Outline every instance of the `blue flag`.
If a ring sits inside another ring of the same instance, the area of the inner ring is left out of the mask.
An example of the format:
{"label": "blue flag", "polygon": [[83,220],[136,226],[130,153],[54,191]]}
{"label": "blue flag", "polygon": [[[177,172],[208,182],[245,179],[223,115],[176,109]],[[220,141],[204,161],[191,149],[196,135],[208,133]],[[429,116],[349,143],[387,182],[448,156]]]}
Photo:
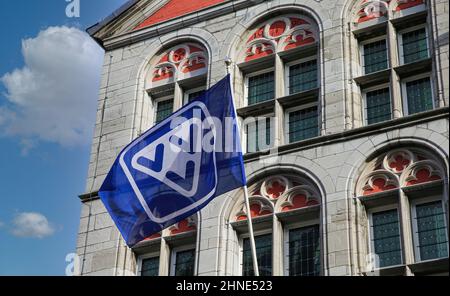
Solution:
{"label": "blue flag", "polygon": [[241,148],[231,90],[230,76],[229,75],[210,89],[129,144],[119,155],[99,191],[100,197],[126,242],[131,247],[148,237],[198,212],[217,196],[245,185],[246,181]]}

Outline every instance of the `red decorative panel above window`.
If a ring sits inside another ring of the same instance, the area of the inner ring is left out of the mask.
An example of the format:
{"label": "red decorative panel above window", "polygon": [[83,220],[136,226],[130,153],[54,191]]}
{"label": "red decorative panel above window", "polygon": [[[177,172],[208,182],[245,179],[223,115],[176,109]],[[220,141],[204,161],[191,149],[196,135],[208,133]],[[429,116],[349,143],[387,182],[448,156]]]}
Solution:
{"label": "red decorative panel above window", "polygon": [[[273,210],[270,204],[264,202],[263,200],[255,198],[252,198],[250,202],[250,209],[251,217],[254,218],[269,215],[273,213]],[[247,214],[244,206],[242,208],[236,216],[236,221],[248,220],[247,219]]]}
{"label": "red decorative panel above window", "polygon": [[362,0],[358,8],[359,9],[357,14],[358,16],[357,23],[361,23],[382,17],[386,17],[388,14],[390,8],[393,11],[399,11],[414,7],[419,5],[424,4],[424,0]]}
{"label": "red decorative panel above window", "polygon": [[363,175],[360,179],[357,191],[357,195],[361,196],[365,196],[394,189],[443,179],[444,173],[435,157],[420,149],[412,149],[400,148],[384,154],[378,157],[371,162]]}
{"label": "red decorative panel above window", "polygon": [[265,23],[252,32],[246,44],[246,50],[245,61],[249,61],[268,56],[275,53],[280,52],[314,43],[318,40],[318,33],[317,28],[312,20],[303,16],[286,16],[274,18]]}
{"label": "red decorative panel above window", "polygon": [[194,231],[196,230],[196,222],[194,217],[190,217],[177,223],[169,228],[170,234],[170,235],[174,235],[178,234],[183,233]]}
{"label": "red decorative panel above window", "polygon": [[186,1],[174,0],[170,0],[158,10],[149,17],[143,22],[136,27],[135,30],[141,29],[147,27],[185,15],[214,5],[219,4],[227,0],[204,0]]}
{"label": "red decorative panel above window", "polygon": [[208,63],[206,50],[194,43],[185,43],[174,47],[165,52],[154,66],[151,78],[151,87],[155,87],[191,77],[207,74],[207,67]]}

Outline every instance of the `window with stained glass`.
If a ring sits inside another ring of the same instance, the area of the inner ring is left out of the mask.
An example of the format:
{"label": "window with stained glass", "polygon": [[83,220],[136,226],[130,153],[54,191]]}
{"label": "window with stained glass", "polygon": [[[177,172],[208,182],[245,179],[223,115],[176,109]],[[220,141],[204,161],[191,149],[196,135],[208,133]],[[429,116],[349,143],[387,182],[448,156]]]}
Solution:
{"label": "window with stained glass", "polygon": [[446,222],[445,213],[441,201],[434,202],[418,205],[416,207],[416,236],[418,239],[416,246],[420,255],[420,261],[448,257],[448,242]]}
{"label": "window with stained glass", "polygon": [[398,212],[395,208],[394,210],[372,213],[372,236],[371,240],[373,249],[372,250],[378,260],[377,267],[384,267],[402,264],[402,251],[400,237],[400,228]]}
{"label": "window with stained glass", "polygon": [[315,137],[317,137],[319,132],[318,123],[318,112],[317,105],[313,107],[307,108],[295,111],[289,113],[289,128],[288,137],[290,143],[299,141]]}
{"label": "window with stained glass", "polygon": [[289,94],[292,94],[309,90],[316,88],[318,85],[317,60],[312,60],[306,62],[295,65],[289,67]]}
{"label": "window with stained glass", "polygon": [[180,251],[176,252],[175,257],[174,275],[177,276],[193,276],[194,274],[195,256],[195,251],[193,248],[192,250]]}
{"label": "window with stained glass", "polygon": [[389,88],[383,88],[385,89],[380,89],[372,91],[366,92],[366,119],[368,125],[392,119],[392,116],[390,90]]}
{"label": "window with stained glass", "polygon": [[248,77],[248,105],[252,105],[255,104],[274,99],[275,93],[274,72],[269,72],[258,75]]}
{"label": "window with stained glass", "polygon": [[321,257],[319,224],[312,226],[290,230],[289,233],[289,276],[319,276],[321,268]]}
{"label": "window with stained glass", "polygon": [[388,60],[386,40],[385,39],[370,43],[363,45],[364,74],[369,74],[375,72],[387,69],[388,67]]}
{"label": "window with stained glass", "polygon": [[421,79],[412,81],[406,83],[406,91],[408,110],[408,114],[413,114],[425,111],[432,110],[433,108],[433,98],[432,91],[431,82],[429,77]]}
{"label": "window with stained glass", "polygon": [[425,27],[417,30],[409,32],[402,34],[403,63],[405,64],[409,63],[428,58],[429,57],[428,50],[427,34]]}
{"label": "window with stained glass", "polygon": [[[268,234],[266,235],[256,236],[255,239],[258,266],[259,268],[259,274],[262,276],[272,276],[272,234]],[[247,238],[243,240],[243,265],[242,276],[252,276],[254,275],[252,255],[251,251],[250,240]]]}
{"label": "window with stained glass", "polygon": [[258,151],[270,148],[272,145],[271,122],[271,117],[265,118],[256,118],[254,122],[246,125],[247,139],[247,153],[258,152]]}
{"label": "window with stained glass", "polygon": [[159,272],[159,257],[154,257],[150,258],[142,259],[141,266],[141,276],[158,276]]}
{"label": "window with stained glass", "polygon": [[168,117],[173,113],[173,99],[169,99],[169,100],[160,101],[157,103],[157,107],[155,123],[156,124],[162,121]]}

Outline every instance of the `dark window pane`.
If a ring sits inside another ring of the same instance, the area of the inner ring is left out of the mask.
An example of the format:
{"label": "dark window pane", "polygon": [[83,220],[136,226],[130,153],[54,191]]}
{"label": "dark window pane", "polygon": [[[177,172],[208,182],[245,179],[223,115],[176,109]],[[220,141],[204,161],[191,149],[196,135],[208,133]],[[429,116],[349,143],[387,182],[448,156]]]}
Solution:
{"label": "dark window pane", "polygon": [[318,113],[316,105],[315,107],[308,108],[296,111],[289,113],[289,141],[290,143],[316,137],[318,136]]}
{"label": "dark window pane", "polygon": [[159,257],[152,257],[154,258],[150,258],[144,259],[142,261],[141,272],[141,276],[158,276],[159,272]]}
{"label": "dark window pane", "polygon": [[428,49],[426,32],[425,28],[423,28],[418,30],[402,34],[403,58],[405,64],[424,59],[428,58]]}
{"label": "dark window pane", "polygon": [[[271,119],[272,118],[268,117],[264,119],[256,118],[256,120],[253,124],[249,124],[246,126],[247,132],[247,153],[257,152],[261,150],[267,149],[272,146],[271,123]],[[261,144],[265,144],[262,147]],[[263,126],[265,122],[265,127]]]}
{"label": "dark window pane", "polygon": [[301,228],[289,231],[289,276],[320,276],[321,264],[320,238],[319,225]]}
{"label": "dark window pane", "polygon": [[292,94],[304,91],[313,89],[317,87],[317,80],[318,76],[317,69],[317,60],[307,62],[292,66],[289,69],[289,93]]}
{"label": "dark window pane", "polygon": [[448,256],[448,252],[447,245],[448,247],[447,231],[444,212],[441,201],[429,203],[416,206],[417,222],[418,241],[420,253],[420,260],[427,260],[446,257]]}
{"label": "dark window pane", "polygon": [[265,73],[260,75],[249,77],[248,82],[248,105],[250,105],[274,99],[275,94],[274,87],[274,72]]}
{"label": "dark window pane", "polygon": [[408,113],[413,114],[433,109],[433,103],[431,83],[429,78],[426,78],[406,83],[407,98],[408,104]]}
{"label": "dark window pane", "polygon": [[177,252],[176,254],[175,271],[175,276],[193,276],[194,274],[195,254],[195,250],[188,250],[186,251]]}
{"label": "dark window pane", "polygon": [[193,92],[188,94],[188,102],[190,102],[197,98],[198,97],[205,92],[202,89],[201,91]]}
{"label": "dark window pane", "polygon": [[171,99],[172,100],[167,100],[158,102],[157,105],[156,119],[155,124],[156,124],[162,121],[168,117],[173,113],[173,100]]}
{"label": "dark window pane", "polygon": [[388,67],[387,51],[386,40],[382,40],[374,42],[364,45],[364,57],[363,55],[364,63],[364,70],[365,74],[376,72],[382,70],[387,69]]}
{"label": "dark window pane", "polygon": [[384,88],[386,89],[381,89],[369,92],[366,93],[366,108],[367,122],[369,125],[372,124],[392,119],[391,118],[391,105],[390,92],[389,88]]}
{"label": "dark window pane", "polygon": [[400,234],[399,223],[397,210],[390,210],[384,212],[374,213],[372,216],[372,231],[373,235],[372,240],[372,245],[374,248],[373,252],[378,255],[379,263],[378,267],[384,267],[402,264]]}
{"label": "dark window pane", "polygon": [[[267,234],[269,235],[256,236],[255,239],[257,258],[260,276],[272,276],[272,234]],[[243,276],[252,276],[254,275],[252,255],[251,254],[250,240],[248,238],[243,240]]]}

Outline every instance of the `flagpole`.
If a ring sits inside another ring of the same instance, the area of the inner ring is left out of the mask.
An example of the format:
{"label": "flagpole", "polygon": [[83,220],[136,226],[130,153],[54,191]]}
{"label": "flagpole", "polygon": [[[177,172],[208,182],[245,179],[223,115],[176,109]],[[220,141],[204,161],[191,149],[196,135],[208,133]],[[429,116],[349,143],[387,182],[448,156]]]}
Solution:
{"label": "flagpole", "polygon": [[[252,220],[251,213],[249,198],[248,189],[247,184],[243,187],[244,193],[244,197],[246,209],[249,237],[251,250],[253,266],[254,274],[255,276],[259,276],[259,270],[257,257],[255,240],[254,236]],[[233,84],[230,80],[230,84],[233,101],[233,106],[236,118],[237,118],[237,114],[236,109],[234,102],[234,93]],[[226,58],[225,61],[227,73],[231,75],[229,67],[231,66],[232,62],[230,58]],[[240,137],[240,128],[239,124],[237,124],[237,130]]]}

